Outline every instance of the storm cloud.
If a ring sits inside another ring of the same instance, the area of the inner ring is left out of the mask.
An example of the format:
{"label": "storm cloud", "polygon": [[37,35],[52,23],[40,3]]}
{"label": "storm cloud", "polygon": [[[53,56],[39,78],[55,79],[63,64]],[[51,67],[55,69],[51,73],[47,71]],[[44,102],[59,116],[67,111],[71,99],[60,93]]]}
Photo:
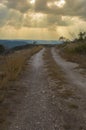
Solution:
{"label": "storm cloud", "polygon": [[83,24],[83,21],[85,25],[86,19],[86,0],[74,0],[76,1],[68,0],[0,0],[0,28],[1,28],[5,26],[9,26],[13,27],[17,29],[25,27],[30,28],[44,28],[48,29],[51,28],[54,30],[58,29],[58,27],[67,27],[75,25],[77,22],[77,24],[82,22]]}
{"label": "storm cloud", "polygon": [[[26,13],[27,15],[27,17],[29,13],[30,15],[30,19],[29,19],[30,21],[28,23],[30,27],[30,22],[32,18],[33,20],[33,14],[31,19],[31,13],[35,12],[34,13],[34,14],[41,13],[46,15],[47,24],[49,23],[48,27],[50,25],[56,24],[54,25],[59,25],[59,24],[63,26],[63,25],[65,26],[69,25],[69,23],[63,20],[61,17],[64,16],[72,18],[73,17],[79,17],[81,19],[86,20],[86,0],[78,0],[74,1],[70,0],[65,0],[65,3],[63,7],[61,8],[60,8],[57,6],[53,4],[56,0],[36,0],[34,4],[34,7],[30,2],[30,0],[1,0],[0,3],[0,18],[2,22],[3,20],[3,24],[2,25],[7,22],[4,20],[8,20],[10,24],[13,25],[14,22],[15,25],[15,23],[19,22],[19,20],[23,19],[23,24],[21,25],[25,25],[26,22],[28,18],[28,17],[26,19],[24,17]],[[49,8],[48,3],[51,3],[51,5]],[[19,11],[21,15],[22,14],[21,18],[20,19]],[[9,14],[9,18],[10,19],[7,19],[7,18]],[[13,18],[14,20],[14,21],[12,24]],[[24,20],[26,20],[25,23],[24,24]],[[44,27],[46,26],[44,23]],[[58,3],[59,0],[57,0]],[[12,18],[10,18],[11,17],[12,15]],[[13,9],[14,11],[12,11]],[[11,13],[13,12],[13,14]],[[18,17],[19,15],[19,19]],[[71,25],[71,22],[70,23]],[[32,25],[31,26],[32,28]]]}

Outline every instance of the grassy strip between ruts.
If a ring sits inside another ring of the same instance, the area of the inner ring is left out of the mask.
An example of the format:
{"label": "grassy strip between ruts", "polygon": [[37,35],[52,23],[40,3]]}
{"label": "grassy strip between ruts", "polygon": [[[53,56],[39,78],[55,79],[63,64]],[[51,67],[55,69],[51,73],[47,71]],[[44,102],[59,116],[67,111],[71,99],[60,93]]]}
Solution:
{"label": "grassy strip between ruts", "polygon": [[63,99],[67,99],[71,97],[73,98],[75,96],[74,91],[76,90],[73,90],[72,86],[68,84],[70,83],[67,82],[67,78],[66,80],[64,72],[61,70],[60,66],[55,62],[55,61],[52,56],[50,49],[48,48],[45,53],[44,55],[45,67],[48,73],[48,75],[53,83],[55,83],[51,89],[54,89],[55,87],[55,90],[58,96]]}
{"label": "grassy strip between ruts", "polygon": [[65,82],[64,75],[62,71],[59,66],[59,64],[58,66],[52,56],[50,49],[51,48],[48,48],[45,53],[44,55],[45,65],[48,71],[49,78],[50,76],[52,80],[53,78],[56,82],[56,79],[59,83],[60,84],[64,84]]}

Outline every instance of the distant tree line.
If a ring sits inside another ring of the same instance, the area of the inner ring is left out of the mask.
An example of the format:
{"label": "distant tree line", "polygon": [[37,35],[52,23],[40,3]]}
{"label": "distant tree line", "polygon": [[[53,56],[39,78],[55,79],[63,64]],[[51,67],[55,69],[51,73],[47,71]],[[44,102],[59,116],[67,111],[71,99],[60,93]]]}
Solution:
{"label": "distant tree line", "polygon": [[86,32],[81,32],[77,35],[79,35],[79,39],[77,40],[81,41],[86,40]]}
{"label": "distant tree line", "polygon": [[[79,32],[79,34],[77,35],[78,36],[73,38],[73,42],[77,42],[75,41],[79,42],[84,41],[82,42],[86,41],[86,32]],[[63,36],[62,35],[59,39],[60,41],[69,42],[71,41]],[[73,36],[75,35],[73,34],[72,34]],[[70,32],[70,34],[71,34],[71,33]]]}

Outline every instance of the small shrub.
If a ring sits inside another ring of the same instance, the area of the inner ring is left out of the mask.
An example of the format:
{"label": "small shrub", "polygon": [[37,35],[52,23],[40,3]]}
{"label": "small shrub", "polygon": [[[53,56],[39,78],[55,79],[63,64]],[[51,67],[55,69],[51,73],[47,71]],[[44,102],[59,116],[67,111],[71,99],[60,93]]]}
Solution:
{"label": "small shrub", "polygon": [[70,44],[66,46],[63,48],[64,52],[68,53],[72,53],[73,55],[73,53],[78,54],[86,54],[86,44],[84,43],[79,43],[77,44]]}
{"label": "small shrub", "polygon": [[74,52],[82,54],[86,54],[86,44],[82,44],[78,45],[76,48],[75,46]]}
{"label": "small shrub", "polygon": [[78,43],[72,43],[68,44],[64,47],[62,47],[58,50],[60,50],[59,53],[60,55],[68,61],[74,62],[79,64],[79,68],[80,67],[86,68],[86,42],[82,42]]}
{"label": "small shrub", "polygon": [[0,45],[0,54],[4,52],[5,50],[5,49],[3,45]]}

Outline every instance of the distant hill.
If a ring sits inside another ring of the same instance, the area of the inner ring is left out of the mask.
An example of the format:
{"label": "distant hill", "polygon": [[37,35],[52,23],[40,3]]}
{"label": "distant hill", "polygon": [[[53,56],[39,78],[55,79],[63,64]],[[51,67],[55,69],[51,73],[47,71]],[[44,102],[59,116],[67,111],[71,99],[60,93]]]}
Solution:
{"label": "distant hill", "polygon": [[52,45],[57,44],[61,44],[62,42],[63,41],[53,40],[48,40],[50,41],[46,40],[0,40],[0,45],[3,45],[6,49],[10,49],[16,47],[18,47],[30,44],[32,45],[36,44],[34,45],[39,44],[52,44],[50,45],[54,44]]}
{"label": "distant hill", "polygon": [[3,45],[6,49],[10,49],[15,47],[18,46],[26,45],[28,43],[25,41],[19,40],[21,41],[13,40],[0,40],[0,45]]}

